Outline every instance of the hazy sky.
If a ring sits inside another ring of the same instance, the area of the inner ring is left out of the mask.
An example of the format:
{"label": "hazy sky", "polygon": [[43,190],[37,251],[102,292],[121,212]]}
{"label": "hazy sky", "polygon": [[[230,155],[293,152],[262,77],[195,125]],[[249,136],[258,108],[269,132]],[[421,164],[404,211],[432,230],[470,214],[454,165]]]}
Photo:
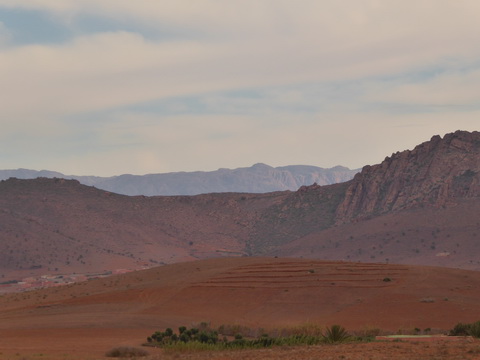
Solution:
{"label": "hazy sky", "polygon": [[244,167],[261,161],[273,166],[304,164],[328,167],[343,165],[352,168],[378,163],[393,152],[409,149],[437,134],[441,135],[458,129],[480,131],[480,0],[80,0],[0,0],[0,169],[26,168],[55,170],[68,174],[95,175],[137,174]]}

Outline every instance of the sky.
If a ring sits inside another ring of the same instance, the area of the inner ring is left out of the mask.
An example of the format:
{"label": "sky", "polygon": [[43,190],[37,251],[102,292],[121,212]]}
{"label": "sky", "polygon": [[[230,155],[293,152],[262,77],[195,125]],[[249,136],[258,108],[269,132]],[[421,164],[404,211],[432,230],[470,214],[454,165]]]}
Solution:
{"label": "sky", "polygon": [[395,152],[410,149],[432,137],[459,130],[480,130],[480,0],[100,0],[0,0],[0,169],[22,168],[59,171],[65,174],[106,176],[247,167],[260,162],[275,166],[303,164],[327,168],[342,165],[352,169],[378,163]]}

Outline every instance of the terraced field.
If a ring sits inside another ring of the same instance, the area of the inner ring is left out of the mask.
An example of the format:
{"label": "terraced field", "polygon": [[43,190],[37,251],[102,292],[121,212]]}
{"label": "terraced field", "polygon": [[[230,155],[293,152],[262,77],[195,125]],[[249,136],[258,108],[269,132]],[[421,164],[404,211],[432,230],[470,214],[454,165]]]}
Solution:
{"label": "terraced field", "polygon": [[402,273],[409,271],[406,267],[378,264],[341,263],[337,262],[306,261],[301,262],[286,261],[263,265],[255,264],[237,268],[194,286],[201,287],[263,288],[282,288],[286,286],[293,288],[343,287],[354,288],[378,288],[392,286],[390,282],[392,278],[398,279]]}

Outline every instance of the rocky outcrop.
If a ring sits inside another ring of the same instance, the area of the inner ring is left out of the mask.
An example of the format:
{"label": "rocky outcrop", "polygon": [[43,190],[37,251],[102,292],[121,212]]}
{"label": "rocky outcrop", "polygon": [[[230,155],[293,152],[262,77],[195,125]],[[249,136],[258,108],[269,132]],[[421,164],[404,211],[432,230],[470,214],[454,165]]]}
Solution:
{"label": "rocky outcrop", "polygon": [[445,135],[443,139],[439,136],[434,136],[430,141],[420,144],[413,150],[398,152],[387,158],[380,164],[372,166],[366,166],[354,178],[346,190],[345,197],[338,207],[336,213],[337,223],[345,222],[357,218],[363,218],[388,212],[424,206],[431,206],[440,207],[455,203],[458,198],[480,197],[480,132],[475,132],[459,131]]}

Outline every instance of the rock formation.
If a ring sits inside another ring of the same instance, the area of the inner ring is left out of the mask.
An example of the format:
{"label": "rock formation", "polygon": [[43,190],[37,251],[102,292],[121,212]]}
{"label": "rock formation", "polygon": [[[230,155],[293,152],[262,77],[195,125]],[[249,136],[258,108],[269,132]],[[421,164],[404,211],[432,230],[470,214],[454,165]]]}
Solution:
{"label": "rock formation", "polygon": [[459,131],[446,135],[443,139],[439,136],[435,136],[429,141],[421,144],[410,151],[398,152],[387,158],[380,164],[372,166],[366,166],[354,178],[346,190],[345,197],[338,207],[336,213],[337,222],[343,222],[358,218],[370,217],[391,211],[395,211],[423,206],[433,206],[437,207],[448,206],[460,198],[471,198],[480,196],[480,132],[475,132]]}

